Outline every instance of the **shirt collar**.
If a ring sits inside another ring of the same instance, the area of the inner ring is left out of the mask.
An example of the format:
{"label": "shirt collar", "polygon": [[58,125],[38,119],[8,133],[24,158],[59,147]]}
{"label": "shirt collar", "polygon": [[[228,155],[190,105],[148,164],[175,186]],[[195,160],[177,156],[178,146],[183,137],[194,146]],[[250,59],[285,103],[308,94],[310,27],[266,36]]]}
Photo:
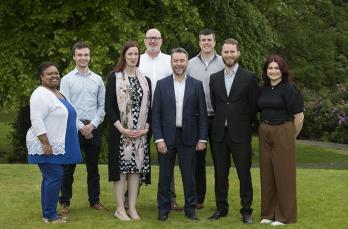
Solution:
{"label": "shirt collar", "polygon": [[148,59],[155,59],[159,58],[162,54],[162,53],[161,50],[157,56],[153,58],[149,55],[147,51],[144,52],[146,53],[144,53]]}
{"label": "shirt collar", "polygon": [[225,77],[227,75],[232,75],[230,74],[235,75],[238,69],[239,65],[237,62],[232,68],[232,72],[229,74],[227,72],[225,67],[224,71]]}
{"label": "shirt collar", "polygon": [[[214,59],[217,55],[215,51],[214,52],[214,53],[211,58],[212,59],[209,59],[208,63]],[[196,56],[199,58],[204,62],[205,62],[203,58],[202,57],[201,52]]]}
{"label": "shirt collar", "polygon": [[82,75],[75,66],[75,70],[74,68],[73,73],[76,75],[87,76],[91,74],[91,72],[88,68],[88,71],[86,75]]}
{"label": "shirt collar", "polygon": [[[180,83],[185,82],[187,78],[187,74],[185,74],[184,78]],[[173,78],[174,82],[178,82],[179,83],[179,81],[177,81],[174,73],[173,74]]]}

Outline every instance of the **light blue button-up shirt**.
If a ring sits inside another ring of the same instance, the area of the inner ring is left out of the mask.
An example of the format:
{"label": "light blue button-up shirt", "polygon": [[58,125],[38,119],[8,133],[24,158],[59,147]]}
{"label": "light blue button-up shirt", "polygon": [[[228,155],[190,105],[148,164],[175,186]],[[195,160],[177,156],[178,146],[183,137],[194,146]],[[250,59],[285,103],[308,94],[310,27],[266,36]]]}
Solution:
{"label": "light blue button-up shirt", "polygon": [[224,74],[225,86],[227,94],[228,97],[229,94],[231,89],[235,76],[236,73],[239,65],[238,64],[237,62],[233,67],[231,72],[229,73],[228,74],[225,68]]}
{"label": "light blue button-up shirt", "polygon": [[[76,110],[78,119],[81,120],[89,120],[96,128],[103,122],[105,114],[105,87],[103,81],[101,77],[95,73],[89,70],[86,75],[82,75],[76,68],[70,72],[63,77],[61,81],[60,88],[61,93],[73,104]],[[81,129],[84,125],[80,120],[77,128]]]}

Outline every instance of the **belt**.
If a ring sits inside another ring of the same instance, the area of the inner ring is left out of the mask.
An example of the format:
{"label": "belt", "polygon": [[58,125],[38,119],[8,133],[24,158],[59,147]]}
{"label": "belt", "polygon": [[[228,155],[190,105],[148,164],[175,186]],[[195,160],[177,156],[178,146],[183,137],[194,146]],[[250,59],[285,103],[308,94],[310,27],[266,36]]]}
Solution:
{"label": "belt", "polygon": [[289,121],[290,120],[284,120],[286,121],[282,120],[262,120],[261,122],[267,125],[281,125]]}
{"label": "belt", "polygon": [[85,125],[86,125],[90,123],[92,121],[88,120],[79,120]]}

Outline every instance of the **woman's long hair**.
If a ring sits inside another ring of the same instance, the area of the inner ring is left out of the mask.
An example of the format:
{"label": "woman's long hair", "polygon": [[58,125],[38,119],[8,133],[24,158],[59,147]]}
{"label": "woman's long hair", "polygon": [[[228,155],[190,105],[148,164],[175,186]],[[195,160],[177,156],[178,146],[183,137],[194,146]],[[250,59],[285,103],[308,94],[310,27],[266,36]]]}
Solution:
{"label": "woman's long hair", "polygon": [[140,49],[138,43],[134,41],[128,41],[123,45],[121,53],[115,68],[112,70],[115,72],[123,72],[125,68],[126,64],[125,55],[128,49],[132,47],[137,47],[139,54],[138,60],[136,66],[138,67],[140,63]]}

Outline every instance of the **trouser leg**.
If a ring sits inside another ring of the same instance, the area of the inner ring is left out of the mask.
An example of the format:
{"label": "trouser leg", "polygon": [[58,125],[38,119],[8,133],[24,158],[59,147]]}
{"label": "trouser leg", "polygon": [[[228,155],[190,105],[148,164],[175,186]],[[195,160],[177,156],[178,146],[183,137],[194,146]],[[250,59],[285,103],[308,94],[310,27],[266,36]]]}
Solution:
{"label": "trouser leg", "polygon": [[253,199],[253,192],[251,175],[250,171],[251,167],[251,160],[252,154],[251,143],[232,143],[232,155],[233,159],[236,169],[239,181],[240,187],[240,202],[242,207],[239,212],[243,215],[252,213],[252,209],[251,207]]}
{"label": "trouser leg", "polygon": [[228,202],[229,176],[229,172],[231,164],[230,148],[227,143],[229,141],[227,131],[226,129],[224,138],[222,142],[214,142],[214,151],[215,165],[214,163],[216,175],[215,188],[215,195],[217,208],[222,214],[227,214],[229,206]]}
{"label": "trouser leg", "polygon": [[285,223],[295,223],[297,220],[297,209],[296,186],[296,171],[295,138],[295,130],[292,122],[288,122],[286,123],[275,127],[273,132],[274,144],[274,165],[275,183],[277,188],[276,195],[275,218],[278,221]]}
{"label": "trouser leg", "polygon": [[163,214],[167,214],[170,210],[171,201],[170,196],[170,185],[172,181],[174,165],[175,163],[176,154],[176,150],[174,146],[167,146],[168,152],[165,154],[158,153],[159,171],[158,191],[157,196],[158,210]]}
{"label": "trouser leg", "polygon": [[268,219],[273,220],[275,216],[275,197],[276,197],[275,193],[276,189],[275,185],[274,170],[272,160],[272,142],[269,126],[262,123],[259,127],[259,140],[260,162],[260,169],[261,191],[261,219]]}
{"label": "trouser leg", "polygon": [[73,177],[76,166],[76,164],[68,164],[63,166],[65,167],[63,168],[64,172],[61,188],[61,195],[59,199],[60,204],[65,204],[69,206],[70,205],[70,201],[72,197],[72,185],[74,181],[74,177]]}
{"label": "trouser leg", "polygon": [[55,219],[59,217],[56,210],[58,202],[59,197],[59,193],[63,175],[63,166],[59,164],[40,164],[38,165],[41,171],[43,177],[42,186],[41,191],[42,189],[42,200],[43,218],[51,219]]}

